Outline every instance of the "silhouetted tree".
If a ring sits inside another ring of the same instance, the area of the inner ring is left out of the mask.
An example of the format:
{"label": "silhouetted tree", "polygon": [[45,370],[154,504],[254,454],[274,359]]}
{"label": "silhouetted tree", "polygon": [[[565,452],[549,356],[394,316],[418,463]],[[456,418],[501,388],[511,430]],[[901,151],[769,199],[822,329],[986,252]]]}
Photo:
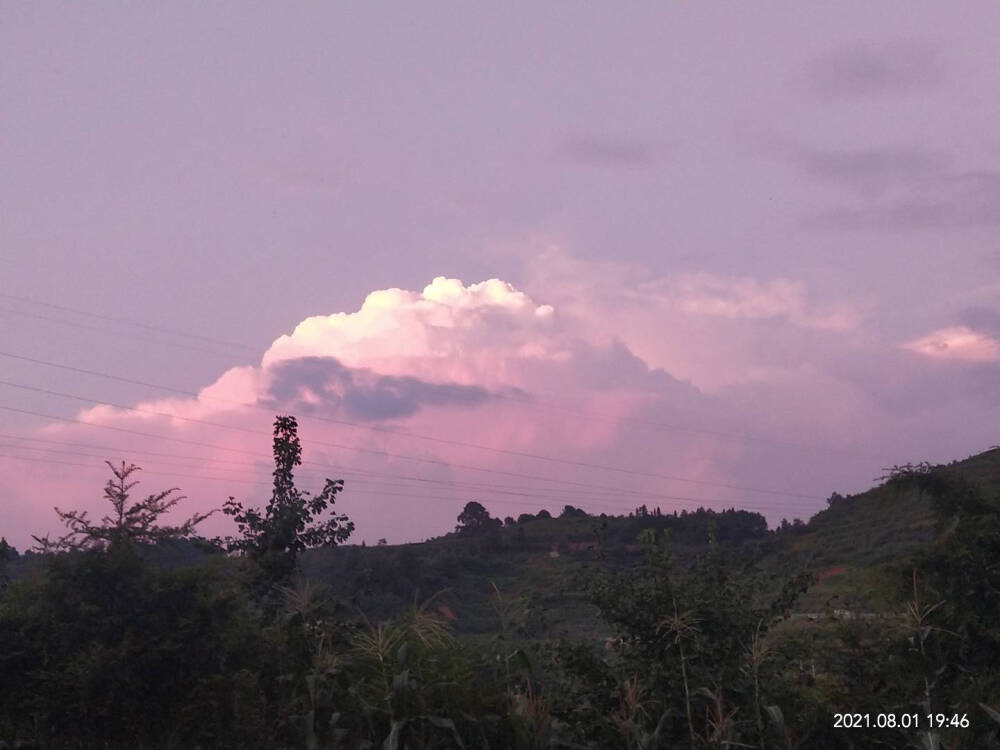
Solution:
{"label": "silhouetted tree", "polygon": [[6,570],[7,562],[17,559],[18,555],[17,550],[7,542],[6,538],[0,537],[0,594],[5,590],[9,579]]}
{"label": "silhouetted tree", "polygon": [[459,523],[456,527],[456,532],[460,533],[471,534],[481,533],[494,528],[499,528],[502,524],[501,520],[492,518],[483,505],[476,501],[470,501],[464,506],[463,511],[456,517]]}
{"label": "silhouetted tree", "polygon": [[174,494],[179,488],[172,488],[147,496],[144,500],[129,504],[130,491],[139,483],[128,478],[141,467],[123,462],[117,467],[105,461],[115,476],[105,484],[104,496],[112,505],[112,512],[102,518],[98,526],[91,522],[86,511],[63,511],[56,506],[55,511],[70,531],[56,540],[34,536],[40,551],[49,552],[94,549],[108,549],[136,544],[152,544],[169,539],[187,538],[193,534],[196,526],[214,512],[196,514],[178,526],[160,526],[157,521],[185,497]]}
{"label": "silhouetted tree", "polygon": [[228,538],[225,542],[227,550],[242,552],[258,562],[268,577],[275,581],[285,578],[296,569],[299,552],[309,548],[338,545],[346,541],[355,528],[346,515],[334,515],[323,519],[319,518],[335,503],[336,496],[343,490],[343,479],[333,480],[327,479],[323,490],[316,497],[295,487],[293,470],[301,463],[301,447],[297,432],[297,420],[292,416],[278,416],[274,422],[273,449],[275,464],[272,496],[263,513],[255,508],[246,508],[231,496],[224,505],[223,512],[235,519],[241,536]]}

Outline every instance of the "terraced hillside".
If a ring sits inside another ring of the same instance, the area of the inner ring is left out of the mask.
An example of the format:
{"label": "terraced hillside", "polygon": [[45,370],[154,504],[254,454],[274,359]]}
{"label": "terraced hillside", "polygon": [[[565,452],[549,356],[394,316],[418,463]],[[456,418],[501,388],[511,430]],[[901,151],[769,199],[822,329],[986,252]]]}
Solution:
{"label": "terraced hillside", "polygon": [[[381,617],[444,590],[442,601],[458,632],[481,636],[497,632],[501,621],[500,610],[507,608],[506,622],[528,636],[541,637],[567,633],[597,637],[606,630],[584,592],[589,572],[599,565],[629,566],[641,558],[638,542],[644,533],[669,531],[676,559],[681,566],[705,549],[710,535],[731,542],[776,571],[801,566],[813,571],[818,579],[796,606],[799,612],[822,612],[834,609],[864,612],[897,611],[901,592],[895,582],[903,579],[915,551],[934,540],[938,526],[930,498],[913,489],[882,485],[851,497],[832,496],[830,505],[802,526],[781,532],[766,532],[758,519],[741,511],[663,516],[640,511],[629,516],[591,516],[572,512],[559,517],[537,517],[478,536],[448,535],[419,544],[368,548],[348,547],[311,553],[307,558],[308,573],[329,583],[341,598]],[[1000,490],[1000,449],[992,449],[949,466],[994,495]]]}
{"label": "terraced hillside", "polygon": [[[818,611],[830,606],[844,609],[879,610],[895,603],[897,591],[886,584],[905,567],[918,548],[933,541],[939,533],[937,519],[929,497],[912,486],[903,488],[884,484],[857,495],[845,497],[833,496],[828,507],[811,518],[804,531],[790,542],[790,548],[816,572],[818,580],[799,605],[803,611]],[[1000,448],[993,448],[985,452],[951,463],[948,467],[981,488],[988,498],[1000,496]]]}

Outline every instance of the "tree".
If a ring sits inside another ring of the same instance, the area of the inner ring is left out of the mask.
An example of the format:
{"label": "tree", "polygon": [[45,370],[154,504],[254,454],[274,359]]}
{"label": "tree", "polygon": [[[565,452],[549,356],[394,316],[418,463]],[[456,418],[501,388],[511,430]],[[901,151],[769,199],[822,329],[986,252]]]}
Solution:
{"label": "tree", "polygon": [[7,562],[14,560],[18,557],[17,549],[10,545],[4,537],[0,537],[0,594],[6,589],[8,578],[6,571]]}
{"label": "tree", "polygon": [[139,483],[128,479],[134,472],[142,470],[137,466],[123,462],[119,468],[106,461],[114,476],[105,484],[104,495],[114,509],[96,525],[91,522],[86,511],[63,511],[56,507],[55,511],[68,529],[68,533],[53,541],[47,535],[43,538],[33,536],[41,552],[49,552],[129,547],[134,544],[154,544],[164,540],[186,538],[193,534],[195,527],[214,512],[194,515],[178,526],[159,526],[157,520],[185,497],[175,494],[179,488],[172,488],[147,496],[144,500],[129,504],[130,491]]}
{"label": "tree", "polygon": [[199,566],[163,567],[152,564],[134,549],[120,546],[115,550],[92,548],[69,554],[44,555],[37,573],[17,579],[0,598],[0,686],[0,746],[62,749],[87,747],[123,750],[127,748],[209,747],[221,750],[249,750],[287,746],[261,739],[275,722],[267,722],[269,704],[261,688],[277,669],[260,613],[218,555]]}
{"label": "tree", "polygon": [[476,501],[470,501],[465,505],[463,510],[457,517],[459,524],[456,528],[456,532],[467,534],[483,533],[488,530],[503,525],[501,520],[492,518],[484,506]]}
{"label": "tree", "polygon": [[300,552],[309,548],[338,545],[346,541],[354,530],[354,523],[345,515],[321,516],[334,505],[336,497],[343,489],[344,481],[327,479],[321,492],[315,496],[294,486],[294,467],[301,465],[301,447],[297,432],[297,420],[292,416],[278,416],[274,421],[273,450],[275,464],[272,496],[263,513],[255,508],[246,508],[231,496],[224,505],[223,512],[234,518],[240,533],[239,537],[229,537],[224,543],[228,551],[237,551],[254,558],[273,581],[284,579],[296,569]]}

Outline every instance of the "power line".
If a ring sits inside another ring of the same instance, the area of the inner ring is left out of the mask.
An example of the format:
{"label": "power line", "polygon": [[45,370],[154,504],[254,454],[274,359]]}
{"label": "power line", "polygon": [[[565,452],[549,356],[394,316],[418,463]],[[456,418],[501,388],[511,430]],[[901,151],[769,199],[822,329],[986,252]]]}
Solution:
{"label": "power line", "polygon": [[[882,460],[894,458],[884,454],[872,454],[822,445],[792,441],[784,441],[760,436],[691,427],[634,417],[610,417],[589,411],[585,412],[532,399],[527,402],[532,408],[539,407],[593,419],[602,419],[614,422],[625,422],[663,429],[709,435],[741,442],[759,442],[779,446],[822,451],[855,458],[877,458]],[[126,325],[130,325],[147,330],[219,344],[256,352],[255,348],[246,344],[152,325],[142,322],[104,315],[23,296],[0,293],[0,297]],[[109,331],[68,321],[52,319],[21,312],[6,310],[12,312],[54,322],[80,326],[108,333]],[[492,396],[523,404],[525,400],[512,395],[499,393]],[[203,351],[219,354],[211,350],[197,349]],[[38,363],[59,366],[39,361]]]}
{"label": "power line", "polygon": [[[165,453],[134,448],[123,448],[112,446],[97,445],[90,443],[81,443],[69,441],[64,441],[7,433],[0,433],[0,437],[22,441],[35,442],[52,445],[88,448],[92,450],[103,450],[120,454],[129,454],[136,453],[158,457],[186,459],[196,461],[216,463],[223,463],[246,467],[253,467],[253,464],[217,458],[207,458],[200,456],[192,456],[180,454]],[[271,457],[258,453],[248,453],[253,456],[269,462]]]}
{"label": "power line", "polygon": [[[530,491],[537,488],[520,485],[494,485],[456,480],[446,480],[374,471],[363,471],[334,464],[303,460],[303,465],[314,465],[320,468],[331,469],[346,476],[380,477],[411,482],[443,485],[460,491],[496,491],[521,490]],[[207,464],[226,464],[249,469],[256,469],[258,465],[224,459],[166,453],[132,448],[123,448],[55,440],[4,433],[0,433],[0,437],[20,441],[34,442],[51,445],[87,448],[92,451],[102,450],[121,455],[140,454],[153,456],[157,458],[175,458]],[[592,489],[564,488],[546,488],[545,493],[572,493],[572,497],[597,497],[618,496],[624,499],[635,500],[648,499],[657,497],[639,490],[620,488],[615,491],[600,491]],[[14,447],[42,452],[45,451],[105,459],[107,455],[61,450],[46,447],[20,446]],[[703,499],[670,496],[666,499],[703,503],[718,501],[708,498]],[[313,478],[326,478],[321,474],[308,470],[297,471],[295,475]],[[171,464],[164,461],[164,465],[172,465],[199,470],[202,466],[187,464]],[[264,460],[263,454],[252,454]],[[397,483],[393,486],[403,487],[407,485]]]}
{"label": "power line", "polygon": [[[251,434],[266,435],[263,431],[232,425],[228,425],[215,422],[154,411],[37,387],[0,380],[0,385],[100,405],[186,422]],[[821,499],[814,496],[777,490],[749,487],[705,480],[699,480],[588,463],[536,456],[514,452],[516,455],[541,458],[554,462],[606,471],[612,471],[630,475],[664,479],[708,486],[712,486],[777,495],[813,499]],[[321,441],[313,441],[315,445],[386,456],[394,458],[483,471],[482,467],[414,456]]]}
{"label": "power line", "polygon": [[[768,494],[817,499],[813,496],[772,489],[751,487],[722,482],[714,482],[652,472],[648,472],[549,456],[528,452],[497,448],[468,442],[429,436],[402,430],[393,430],[315,415],[307,415],[305,418],[353,428],[369,430],[383,434],[396,435],[438,443],[471,448],[501,454],[584,468],[666,480]],[[83,373],[152,388],[157,388],[189,396],[226,403],[243,408],[251,408],[261,411],[269,411],[266,407],[214,397],[204,397],[194,392],[126,378],[87,369],[61,365],[0,351],[1,356]],[[247,432],[260,432],[242,428],[161,413],[34,387],[0,380],[0,384],[117,408]],[[387,455],[406,460],[427,460],[387,453]],[[331,443],[331,447],[352,450],[364,450]]]}
{"label": "power line", "polygon": [[509,393],[492,393],[491,397],[508,400],[519,406],[526,408],[540,408],[553,410],[584,418],[614,423],[627,423],[656,428],[662,431],[676,431],[717,437],[738,442],[757,442],[776,446],[811,450],[861,459],[893,460],[894,457],[883,454],[873,454],[816,444],[780,440],[742,433],[734,433],[704,428],[696,428],[636,417],[618,417],[588,410],[584,411],[541,401],[528,397],[519,398]]}
{"label": "power line", "polygon": [[[107,329],[78,322],[49,317],[29,312],[0,307],[0,313],[4,313],[41,320],[48,322],[97,332],[106,335],[129,338],[149,344],[149,339],[143,336],[126,332],[112,331]],[[223,358],[229,357],[213,349],[171,341],[159,340],[156,344],[205,353]]]}
{"label": "power line", "polygon": [[[167,436],[119,427],[83,421],[78,419],[47,414],[4,405],[0,405],[1,410],[62,422],[156,439],[262,458],[260,453],[221,445]],[[482,467],[467,467],[471,470],[500,475],[532,480],[538,480],[591,490],[606,490],[620,493],[628,490],[624,488],[545,477]],[[636,498],[658,499],[666,501],[705,504],[732,504],[734,500],[688,498],[661,493],[641,491],[642,495]],[[762,504],[749,505],[742,503],[749,510],[790,510],[789,506],[769,506]],[[433,461],[434,463],[449,465],[444,462]],[[317,464],[317,462],[303,461],[308,464]]]}
{"label": "power line", "polygon": [[[520,408],[547,409],[580,418],[615,424],[623,423],[640,425],[668,432],[682,432],[717,437],[738,442],[756,442],[778,446],[812,450],[854,458],[888,460],[894,458],[884,454],[871,454],[800,442],[775,440],[765,437],[692,427],[634,417],[615,417],[592,411],[583,411],[541,401],[531,398],[519,398],[509,393],[492,392],[489,397],[504,400]],[[8,352],[0,351],[2,357],[93,376],[242,407],[267,410],[260,405],[203,395],[196,392],[94,370],[49,361]],[[360,424],[348,421],[310,415],[305,418],[318,420],[386,433],[406,435],[416,438],[495,452],[526,456],[546,460],[559,460],[460,441],[421,435],[403,430]]]}
{"label": "power line", "polygon": [[[457,498],[438,495],[416,494],[411,492],[401,493],[382,490],[369,490],[352,488],[351,494],[365,494],[369,495],[403,497],[413,499],[427,499],[454,502]],[[52,459],[33,458],[0,453],[0,458],[37,463],[69,466],[95,470],[102,470],[104,466]],[[265,481],[200,475],[195,478],[212,481],[227,482],[265,486],[271,484]],[[508,505],[522,507],[532,505],[528,500],[547,499],[542,495],[525,495],[525,501],[508,501],[491,498],[487,500],[490,504]],[[191,479],[190,475],[142,469],[143,473],[152,476],[162,476]],[[592,502],[588,505],[608,508],[612,510],[631,512],[632,508],[624,508],[618,505],[596,502]]]}
{"label": "power line", "polygon": [[[0,448],[35,451],[41,453],[54,453],[100,459],[105,460],[105,456],[91,452],[78,451],[4,443],[0,443]],[[348,474],[356,474],[363,478],[351,478],[352,487],[356,482],[366,485],[381,485],[399,489],[413,486],[398,482],[391,482],[367,479],[363,477],[380,475],[369,475],[363,472],[352,471]],[[541,497],[537,495],[481,484],[480,488],[490,492],[528,497]],[[425,481],[443,486],[455,491],[465,490],[455,483],[442,480],[425,480],[418,478],[405,478],[414,481]],[[207,467],[159,460],[156,465],[177,467],[192,470],[202,470]],[[209,465],[208,470],[222,471],[232,473],[238,473],[245,476],[245,472],[238,468],[213,467]],[[246,469],[256,469],[255,465],[236,462],[227,462]],[[297,476],[317,477],[321,475],[309,472],[295,472]],[[202,475],[195,474],[190,478],[201,478]],[[202,463],[215,463],[212,459]],[[198,457],[181,457],[195,459]]]}
{"label": "power line", "polygon": [[0,298],[8,299],[30,304],[98,319],[136,327],[155,332],[200,340],[209,343],[219,344],[256,352],[255,348],[245,344],[172,329],[100,314],[66,306],[43,301],[33,298],[9,294],[0,292]]}
{"label": "power line", "polygon": [[[385,481],[365,478],[369,476],[382,476],[439,485],[456,493],[468,493],[470,489],[465,483],[386,474],[367,473],[354,471],[348,473],[357,474],[362,478],[350,478],[350,485],[353,491],[357,483],[363,486],[383,486],[395,489],[412,489],[413,485],[400,482]],[[564,501],[571,498],[552,497],[552,493],[568,491],[554,488],[546,490],[542,493],[530,491],[536,488],[515,486],[476,485],[472,487],[482,493],[548,500]],[[54,453],[106,460],[106,456],[87,452],[0,443],[0,448],[35,451],[41,453]],[[582,497],[591,505],[601,505],[621,509],[621,504],[600,503],[600,497],[608,497],[607,493],[602,493],[596,497]],[[193,470],[201,470],[206,467],[166,461],[160,461],[155,465],[170,466]],[[717,501],[711,500],[670,496],[670,500],[702,504]],[[644,499],[656,499],[642,494],[631,496],[618,496],[623,500],[634,502]],[[211,470],[245,474],[238,469],[207,467]],[[235,462],[225,462],[235,464],[246,469],[255,469],[254,465]],[[320,476],[313,473],[295,472],[299,476],[315,477]],[[204,478],[204,475],[195,474],[188,477],[194,479]],[[180,458],[196,458],[198,457],[176,456]],[[575,496],[581,496],[577,490]]]}

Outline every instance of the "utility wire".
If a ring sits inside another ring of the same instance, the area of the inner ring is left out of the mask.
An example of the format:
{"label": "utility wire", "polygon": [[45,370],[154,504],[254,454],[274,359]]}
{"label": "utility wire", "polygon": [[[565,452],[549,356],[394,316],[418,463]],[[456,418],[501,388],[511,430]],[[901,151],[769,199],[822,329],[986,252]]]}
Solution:
{"label": "utility wire", "polygon": [[[303,465],[333,470],[348,477],[379,477],[419,483],[437,484],[463,491],[474,491],[517,490],[532,491],[538,488],[521,485],[495,485],[457,480],[447,480],[373,471],[365,471],[334,464],[304,460]],[[174,458],[198,462],[202,464],[225,464],[252,470],[260,468],[257,464],[214,458],[167,453],[131,448],[124,448],[31,437],[1,432],[0,437],[15,440],[41,443],[46,446],[51,445],[75,447],[121,455],[141,454],[162,458]],[[572,493],[571,497],[599,497],[617,496],[623,499],[638,500],[657,497],[641,491],[624,488],[606,491],[591,489],[554,487],[545,489],[545,493]],[[60,450],[45,447],[17,446],[15,447],[43,452],[63,453],[105,459],[108,454],[89,453]],[[717,499],[670,496],[664,499],[705,503],[716,503]],[[307,470],[295,472],[297,476],[323,479],[326,475]],[[199,470],[202,466],[187,464],[172,464]],[[270,457],[255,453],[254,456],[270,461]],[[404,483],[395,486],[406,487]]]}
{"label": "utility wire", "polygon": [[[318,462],[303,461],[324,468],[331,468],[348,481],[348,488],[351,494],[359,492],[359,488],[386,488],[405,491],[405,495],[382,489],[368,490],[368,494],[398,495],[404,497],[424,497],[413,493],[414,489],[439,487],[441,491],[451,491],[453,500],[473,498],[495,504],[497,496],[525,498],[514,505],[528,507],[539,501],[564,505],[571,501],[578,507],[605,508],[622,513],[633,510],[639,503],[668,501],[674,505],[681,504],[725,510],[726,502],[716,498],[694,498],[645,492],[621,488],[616,491],[602,492],[598,490],[555,487],[542,489],[520,485],[495,485],[453,480],[444,480],[380,472],[366,472]],[[152,469],[142,467],[146,473],[161,473],[167,476],[177,476],[192,480],[225,481],[226,477],[216,477],[198,473],[181,474],[155,471],[160,466],[176,467],[190,471],[218,471],[246,476],[239,468],[217,467],[212,464],[222,463],[240,467],[249,471],[259,470],[261,466],[239,462],[141,450],[54,441],[2,433],[0,436],[16,440],[85,447],[94,450],[106,450],[119,455],[139,454],[172,457],[198,462],[202,465],[155,460]],[[22,445],[0,444],[0,449],[28,450],[43,454],[54,453],[100,459],[100,465],[74,464],[91,468],[102,468],[108,455]],[[785,506],[741,504],[739,509],[767,514],[780,512],[787,518],[790,512],[800,512],[805,509]],[[320,481],[329,477],[329,473],[299,470],[295,472],[297,477]],[[850,527],[871,529],[870,522],[853,524],[835,523],[837,533]],[[236,482],[263,485],[268,483],[232,478]],[[368,477],[388,478],[392,482]],[[11,458],[27,458],[7,455]]]}
{"label": "utility wire", "polygon": [[[458,499],[456,493],[447,498],[439,494],[433,495],[414,493],[404,486],[390,485],[391,489],[407,489],[407,492],[395,492],[391,490],[356,488],[357,479],[351,485],[350,494],[356,494],[442,500],[454,502]],[[174,472],[142,469],[144,474],[182,478],[255,485],[260,486],[271,486],[267,481],[232,477],[223,477],[200,474],[196,476]],[[539,500],[552,499],[542,495],[535,495],[498,491],[500,495],[525,498],[519,501],[512,500],[508,501],[498,500],[494,497],[482,497],[491,504],[496,503],[521,507],[535,506]],[[0,458],[94,469],[101,469],[103,466],[53,459],[29,457],[0,453]],[[632,509],[615,504],[594,501],[587,504],[619,511]],[[1,449],[9,446],[0,445]]]}
{"label": "utility wire", "polygon": [[[779,446],[822,451],[857,458],[877,458],[882,460],[894,458],[884,454],[873,454],[815,444],[778,440],[766,437],[684,426],[652,420],[632,417],[619,418],[606,416],[590,411],[585,412],[558,405],[539,402],[535,399],[520,399],[510,394],[492,394],[496,397],[527,404],[532,408],[540,407],[595,419],[604,419],[614,422],[626,421],[631,423],[671,430],[710,435],[742,442],[760,442]],[[152,325],[138,321],[104,315],[40,300],[36,298],[0,293],[0,297],[57,310],[79,314],[124,325],[129,325],[152,331],[235,347],[256,353],[257,349],[246,344]],[[69,321],[47,318],[17,311],[6,311],[68,325],[84,325]],[[92,330],[103,330],[90,326],[82,326]],[[216,354],[214,350],[196,349]],[[60,366],[39,361],[38,363]]]}
{"label": "utility wire", "polygon": [[[528,396],[520,398],[510,393],[492,392],[489,397],[504,400],[520,408],[536,409],[540,408],[571,415],[575,417],[615,424],[626,423],[648,427],[667,432],[682,432],[711,436],[743,443],[756,442],[778,446],[812,450],[861,459],[893,460],[890,456],[883,454],[873,454],[793,441],[782,441],[758,436],[699,428],[695,428],[635,417],[617,417],[591,411],[584,411],[541,401]],[[7,352],[0,350],[0,357],[93,376],[241,407],[268,410],[258,404],[240,402],[155,383]],[[416,438],[498,452],[511,452],[502,449],[421,435],[406,431],[311,415],[305,418],[346,425],[375,431],[408,435]],[[513,452],[514,455],[529,455],[540,458],[536,455]]]}
{"label": "utility wire", "polygon": [[[125,434],[134,435],[257,457],[262,457],[259,453],[226,446],[161,435],[109,425],[87,422],[78,419],[53,415],[4,405],[0,405],[0,410],[98,429],[105,429]],[[469,469],[486,473],[532,480],[539,480],[574,487],[578,487],[591,490],[608,490],[614,492],[621,492],[623,488],[575,481],[481,467],[468,467]],[[722,500],[685,498],[654,492],[643,492],[643,497],[703,504],[732,504],[734,500]],[[760,504],[753,506],[740,503],[749,509],[790,510],[789,506],[780,506],[768,508]],[[448,466],[446,462],[427,460],[433,463]],[[313,464],[316,462],[303,462]]]}
{"label": "utility wire", "polygon": [[48,302],[29,297],[15,295],[0,292],[0,298],[4,298],[47,308],[80,315],[125,325],[132,326],[155,332],[200,340],[209,343],[225,345],[256,352],[255,348],[243,343],[235,342],[148,324],[137,321],[114,317]]}
{"label": "utility wire", "polygon": [[[768,494],[813,499],[818,499],[813,496],[779,490],[744,486],[728,483],[711,481],[572,460],[532,453],[491,447],[467,442],[429,436],[402,430],[393,430],[342,420],[311,415],[306,415],[311,419],[344,426],[439,443],[472,448],[507,455],[590,469],[665,480]],[[131,411],[239,431],[260,434],[260,431],[191,418],[178,416],[79,396],[1,380],[2,385]],[[198,393],[118,377],[92,371],[66,367],[70,369],[148,387],[159,388],[198,398]],[[267,407],[211,397],[205,397],[210,400],[222,401],[242,408],[251,408],[261,411],[270,411]],[[379,452],[389,456],[405,460],[432,461],[426,459],[385,452]],[[370,450],[336,444],[316,443],[342,449],[365,452]],[[10,356],[1,351],[0,356]]]}
{"label": "utility wire", "polygon": [[[18,316],[31,318],[53,323],[97,332],[101,334],[127,338],[140,341],[144,343],[150,343],[149,338],[138,334],[115,331],[74,321],[69,321],[28,312],[0,307],[0,313],[4,313]],[[227,359],[232,358],[215,350],[204,347],[181,343],[180,342],[159,340],[154,343],[162,345],[213,355]]]}
{"label": "utility wire", "polygon": [[[592,419],[612,423],[628,423],[670,432],[684,432],[699,435],[706,435],[743,443],[753,442],[782,447],[816,451],[858,459],[895,460],[891,455],[862,452],[817,444],[780,440],[754,435],[701,428],[696,428],[637,417],[618,417],[588,410],[584,411],[541,401],[530,396],[519,397],[510,393],[492,393],[491,397],[507,400],[520,407],[534,409],[541,408],[560,412],[588,419]],[[541,394],[552,398],[551,394]]]}
{"label": "utility wire", "polygon": [[[366,478],[370,476],[382,476],[439,485],[455,493],[501,495],[564,502],[571,497],[553,497],[553,493],[571,491],[557,488],[547,489],[540,492],[536,488],[516,486],[479,485],[463,486],[464,483],[387,474],[368,474],[364,472],[350,472],[362,478],[349,478],[352,489],[358,484],[365,486],[388,487],[394,489],[412,490],[415,485],[397,481],[384,481]],[[0,443],[0,448],[35,451],[43,454],[53,453],[106,460],[106,456],[100,454],[68,450]],[[637,493],[633,495],[617,495],[622,501],[635,502],[645,499],[668,499],[675,502],[697,503],[703,507],[705,503],[716,504],[718,500],[669,496],[662,498]],[[601,499],[616,496],[609,493],[594,493],[597,497],[587,496],[575,489],[572,499],[581,499],[591,506],[596,505],[622,510],[622,504],[601,503]],[[158,461],[155,466],[170,466],[193,470],[202,470],[207,467],[167,461]],[[208,470],[245,474],[238,469],[213,467],[209,466]],[[314,473],[296,472],[297,477],[315,478],[321,476]],[[227,462],[251,470],[258,467],[236,462]],[[206,478],[203,474],[185,475],[192,479]],[[181,458],[194,458],[198,457],[177,456]]]}
{"label": "utility wire", "polygon": [[[415,499],[424,499],[454,502],[457,498],[438,495],[414,494],[410,492],[402,493],[380,490],[351,489],[351,494],[363,494],[381,496],[391,496]],[[104,467],[98,465],[52,459],[47,459],[19,456],[0,453],[0,458],[35,463],[70,466],[94,470],[100,470]],[[271,486],[267,481],[198,475],[198,479],[223,482],[232,482],[262,486]],[[526,496],[524,501],[508,501],[489,498],[490,504],[508,505],[520,507],[534,506],[538,498],[545,499],[545,496]],[[143,473],[149,475],[191,479],[191,475],[143,469]],[[633,509],[607,503],[594,502],[589,504],[614,510],[621,511]]]}

